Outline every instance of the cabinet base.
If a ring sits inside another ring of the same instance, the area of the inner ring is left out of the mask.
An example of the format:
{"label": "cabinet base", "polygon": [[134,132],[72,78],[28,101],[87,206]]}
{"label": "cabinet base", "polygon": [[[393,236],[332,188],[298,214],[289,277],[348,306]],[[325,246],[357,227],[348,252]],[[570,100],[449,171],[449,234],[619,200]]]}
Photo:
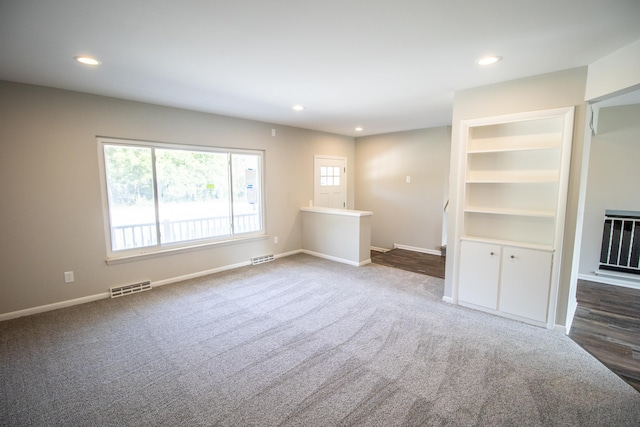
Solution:
{"label": "cabinet base", "polygon": [[535,326],[544,328],[549,329],[555,329],[555,326],[550,326],[546,323],[514,315],[496,310],[491,309],[484,307],[461,301],[459,301],[458,305],[468,308],[484,312],[490,314],[517,321]]}

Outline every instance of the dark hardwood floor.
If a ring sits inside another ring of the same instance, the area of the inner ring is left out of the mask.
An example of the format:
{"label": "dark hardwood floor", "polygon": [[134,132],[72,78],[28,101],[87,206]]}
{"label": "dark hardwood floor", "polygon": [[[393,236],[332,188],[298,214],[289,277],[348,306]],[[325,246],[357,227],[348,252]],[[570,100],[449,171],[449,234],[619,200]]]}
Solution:
{"label": "dark hardwood floor", "polygon": [[[640,392],[640,290],[579,280],[577,287],[578,307],[575,314],[569,337],[633,387]],[[371,251],[371,261],[375,263],[444,279],[445,257],[398,249],[394,249],[387,252]]]}
{"label": "dark hardwood floor", "polygon": [[372,262],[378,264],[423,274],[434,277],[444,278],[445,266],[445,257],[441,256],[400,249],[393,249],[387,252],[371,251],[371,258]]}
{"label": "dark hardwood floor", "polygon": [[640,392],[640,290],[580,280],[577,287],[577,296],[578,304],[569,337]]}

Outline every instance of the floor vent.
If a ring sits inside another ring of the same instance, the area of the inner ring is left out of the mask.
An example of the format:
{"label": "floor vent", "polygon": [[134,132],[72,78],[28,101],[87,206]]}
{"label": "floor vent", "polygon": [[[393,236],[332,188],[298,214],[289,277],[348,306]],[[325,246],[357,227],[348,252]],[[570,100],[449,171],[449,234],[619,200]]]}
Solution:
{"label": "floor vent", "polygon": [[269,262],[274,260],[274,255],[272,254],[268,254],[270,255],[266,255],[252,258],[251,261],[252,265],[255,265],[264,263]]}
{"label": "floor vent", "polygon": [[152,287],[149,281],[128,285],[114,287],[110,288],[111,298],[114,298],[131,294],[149,290],[153,288]]}

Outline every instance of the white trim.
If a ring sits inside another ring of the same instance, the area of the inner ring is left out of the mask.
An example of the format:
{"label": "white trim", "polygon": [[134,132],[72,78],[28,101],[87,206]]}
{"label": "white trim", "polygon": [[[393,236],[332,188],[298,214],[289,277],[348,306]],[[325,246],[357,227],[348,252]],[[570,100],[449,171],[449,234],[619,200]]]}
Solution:
{"label": "white trim", "polygon": [[[221,272],[238,268],[251,265],[251,261],[249,260],[244,262],[228,265],[216,268],[171,278],[154,282],[152,282],[152,286],[161,286],[182,281],[200,277]],[[297,250],[286,253],[274,255],[276,259],[300,253],[303,251]]]}
{"label": "white trim", "polygon": [[106,265],[112,265],[151,258],[187,252],[204,249],[208,249],[213,247],[241,243],[246,243],[252,241],[269,239],[269,235],[265,234],[259,234],[261,235],[256,235],[233,238],[225,240],[215,241],[199,244],[192,244],[189,246],[182,246],[144,253],[132,254],[130,255],[116,256],[106,259]]}
{"label": "white trim", "polygon": [[0,314],[0,322],[3,321],[45,312],[59,309],[104,299],[110,298],[110,293],[108,292],[98,294],[79,298],[30,308],[6,313]]}
{"label": "white trim", "polygon": [[363,211],[344,209],[333,208],[321,207],[301,207],[300,211],[322,214],[340,215],[347,216],[361,217],[368,216],[372,216],[374,212],[368,211]]}
{"label": "white trim", "polygon": [[276,259],[285,257],[301,253],[303,253],[303,249],[299,249],[297,250],[292,251],[288,252],[274,255]]}
{"label": "white trim", "polygon": [[567,308],[566,325],[560,325],[556,324],[554,329],[559,331],[563,330],[565,334],[569,333],[571,329],[572,323],[574,319],[575,313],[578,307],[578,303],[576,299],[570,297]]}
{"label": "white trim", "polygon": [[[557,323],[557,310],[560,286],[560,278],[562,270],[562,259],[564,248],[564,235],[567,210],[570,171],[571,167],[571,156],[574,134],[573,130],[575,123],[575,106],[557,108],[549,112],[563,119],[563,124],[560,167],[560,174],[558,183],[557,208],[555,230],[553,263],[552,265],[550,287],[550,295],[548,302],[547,329],[552,329]],[[541,114],[546,114],[543,110]],[[560,319],[566,322],[566,319]]]}
{"label": "white trim", "polygon": [[397,249],[401,249],[411,251],[440,256],[442,256],[442,255],[441,251],[437,250],[421,248],[417,247],[410,246],[398,244],[394,244],[394,248]]}
{"label": "white trim", "polygon": [[612,277],[611,276],[597,275],[594,273],[585,274],[581,273],[583,274],[578,274],[578,279],[599,283],[629,288],[636,289],[640,289],[640,282],[636,282]]}
{"label": "white trim", "polygon": [[554,329],[554,326],[561,326],[559,325],[550,325],[546,322],[542,322],[512,314],[501,311],[488,308],[458,300],[458,305],[487,313],[501,317],[506,318],[535,326],[552,330]]}
{"label": "white trim", "polygon": [[371,263],[371,258],[364,261],[360,262],[353,261],[337,257],[332,256],[311,251],[304,249],[301,251],[306,254],[342,263],[358,267],[366,265]]}
{"label": "white trim", "polygon": [[371,246],[370,249],[371,251],[382,252],[380,253],[385,253],[391,250],[389,249],[383,248]]}
{"label": "white trim", "polygon": [[442,300],[447,303],[452,304],[454,304],[454,301],[452,297],[449,297],[445,295],[445,296],[442,297]]}
{"label": "white trim", "polygon": [[603,269],[599,269],[595,271],[594,270],[594,274],[599,277],[609,278],[613,280],[618,280],[629,284],[632,286],[636,285],[640,285],[640,275],[626,272],[610,270]]}
{"label": "white trim", "polygon": [[570,325],[569,327],[566,327],[562,325],[555,324],[553,330],[556,332],[563,333],[561,334],[568,335],[570,329]]}
{"label": "white trim", "polygon": [[592,110],[587,106],[585,110],[585,116],[582,152],[582,159],[576,159],[576,164],[580,165],[580,173],[574,238],[570,272],[567,311],[565,323],[567,332],[569,334],[572,324],[574,315],[577,308],[577,287],[582,250],[582,244],[586,199],[586,194],[589,171],[589,163],[592,139],[592,133],[590,128],[591,114]]}
{"label": "white trim", "polygon": [[220,267],[212,269],[189,274],[152,282],[152,286],[155,287],[163,286],[169,284],[213,274],[220,272],[251,265],[250,260],[244,262]]}

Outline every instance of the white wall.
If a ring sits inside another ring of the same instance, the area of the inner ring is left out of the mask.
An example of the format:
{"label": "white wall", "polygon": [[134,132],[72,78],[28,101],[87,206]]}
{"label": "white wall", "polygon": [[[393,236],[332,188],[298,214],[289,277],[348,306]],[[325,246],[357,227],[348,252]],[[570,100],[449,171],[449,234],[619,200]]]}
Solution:
{"label": "white wall", "polygon": [[614,93],[622,93],[640,85],[640,39],[600,59],[589,65],[586,85],[585,100],[590,101],[605,98]]}
{"label": "white wall", "polygon": [[370,254],[371,250],[371,212],[367,212],[332,208],[314,207],[302,208],[303,236],[303,252],[356,266],[361,266],[371,262]]}
{"label": "white wall", "polygon": [[[354,138],[251,121],[9,82],[0,82],[0,144],[0,193],[3,199],[0,214],[0,315],[25,309],[105,293],[109,287],[145,280],[158,281],[245,262],[253,256],[284,253],[301,249],[302,239],[299,208],[313,198],[313,155],[320,154],[346,157],[351,171],[354,165]],[[265,150],[267,239],[221,246],[107,266],[105,237],[98,165],[96,135],[177,143],[258,149]],[[354,182],[349,182],[347,206],[354,208]],[[63,271],[75,271],[75,283],[64,284]],[[279,236],[279,245],[272,244],[274,235]],[[271,129],[276,129],[277,137],[271,137]]]}
{"label": "white wall", "polygon": [[[372,223],[372,246],[389,249],[399,245],[425,251],[439,253],[442,240],[443,209],[447,196],[444,192],[448,176],[451,137],[449,127],[434,128],[386,134],[357,138],[355,143],[356,171],[356,209],[373,212]],[[410,183],[406,182],[406,176],[410,176]]]}
{"label": "white wall", "polygon": [[640,211],[640,194],[637,187],[640,182],[640,168],[638,164],[640,157],[640,104],[602,108],[600,112],[598,134],[592,136],[585,204],[579,274],[589,274],[598,269],[603,225],[603,218],[605,209]]}
{"label": "white wall", "polygon": [[572,155],[565,225],[564,242],[556,319],[563,326],[566,316],[570,287],[571,267],[576,226],[581,165],[586,107],[584,103],[585,84],[587,71],[586,67],[573,69],[485,86],[456,92],[454,99],[452,130],[450,187],[450,211],[448,231],[448,243],[444,294],[445,298],[453,298],[453,284],[457,273],[454,268],[459,254],[459,245],[455,237],[460,235],[454,213],[461,202],[458,198],[459,163],[461,154],[461,145],[460,124],[462,120],[569,106],[576,106]]}

